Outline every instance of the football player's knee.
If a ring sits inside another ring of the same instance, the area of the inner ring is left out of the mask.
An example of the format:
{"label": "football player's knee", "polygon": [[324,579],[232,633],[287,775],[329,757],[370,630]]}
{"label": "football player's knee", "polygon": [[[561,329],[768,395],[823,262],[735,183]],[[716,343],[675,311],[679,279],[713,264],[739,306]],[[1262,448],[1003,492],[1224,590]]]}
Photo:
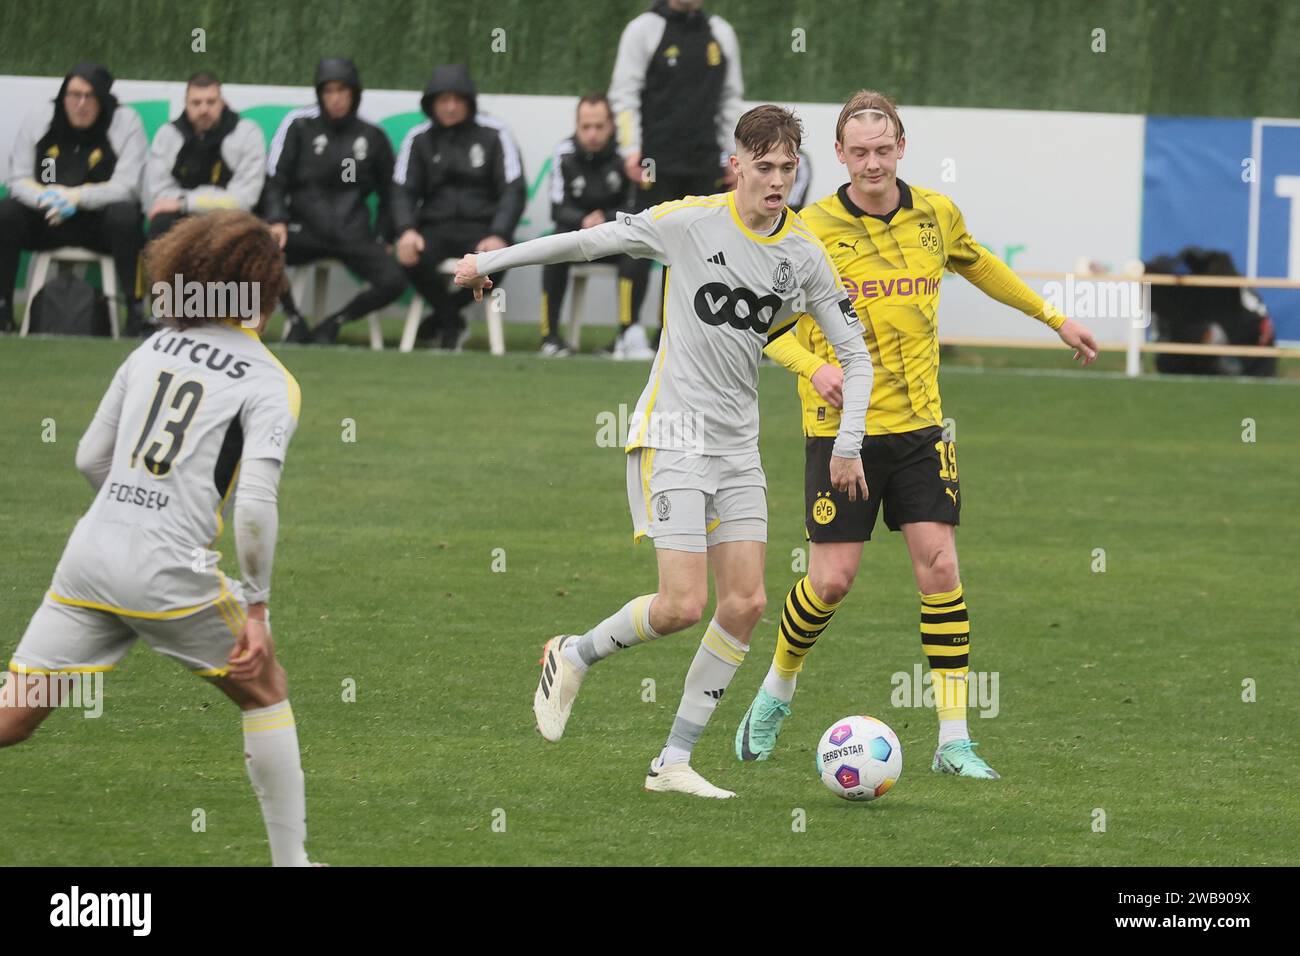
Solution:
{"label": "football player's knee", "polygon": [[766,608],[767,600],[765,592],[760,589],[751,593],[731,595],[724,602],[719,614],[734,626],[751,627],[759,621]]}
{"label": "football player's knee", "polygon": [[811,576],[812,589],[818,599],[827,604],[838,604],[847,596],[851,589],[856,576],[857,567],[847,568],[836,568],[820,569],[815,576]]}
{"label": "football player's knee", "polygon": [[708,595],[686,594],[661,596],[652,607],[656,618],[662,618],[661,623],[652,622],[652,626],[661,633],[671,633],[683,630],[693,626],[701,620]]}
{"label": "football player's knee", "polygon": [[951,551],[942,550],[936,552],[929,557],[926,563],[926,575],[933,588],[948,590],[957,586],[958,580],[958,571],[956,557]]}

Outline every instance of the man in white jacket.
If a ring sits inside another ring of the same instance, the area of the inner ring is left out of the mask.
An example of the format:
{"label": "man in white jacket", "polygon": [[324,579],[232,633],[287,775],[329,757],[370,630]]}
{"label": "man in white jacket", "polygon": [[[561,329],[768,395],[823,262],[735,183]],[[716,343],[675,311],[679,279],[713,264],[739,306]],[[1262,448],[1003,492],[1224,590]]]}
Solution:
{"label": "man in white jacket", "polygon": [[152,143],[144,180],[144,200],[150,222],[149,239],[160,237],[183,216],[219,209],[254,210],[265,180],[266,150],[261,131],[255,122],[241,117],[223,99],[220,82],[214,74],[206,71],[193,74],[186,86],[184,113],[158,131]]}
{"label": "man in white jacket", "polygon": [[148,141],[139,115],[132,108],[121,108],[110,91],[114,78],[102,64],[87,62],[76,64],[65,78],[57,97],[28,114],[15,139],[5,180],[10,196],[0,202],[0,332],[12,330],[14,289],[21,250],[44,250],[72,246],[112,255],[120,291],[128,306],[128,329],[138,328],[143,315],[136,289],[137,260],[142,244],[140,187]]}

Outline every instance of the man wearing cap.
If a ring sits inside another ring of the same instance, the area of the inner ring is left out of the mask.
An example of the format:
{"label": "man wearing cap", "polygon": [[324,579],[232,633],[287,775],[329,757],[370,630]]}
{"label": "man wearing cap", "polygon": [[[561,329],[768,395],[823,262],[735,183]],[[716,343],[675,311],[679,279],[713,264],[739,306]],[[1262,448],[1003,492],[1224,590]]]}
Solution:
{"label": "man wearing cap", "polygon": [[[387,251],[384,240],[389,233],[393,162],[392,146],[383,130],[357,116],[362,90],[357,69],[350,59],[329,56],[318,63],[315,79],[317,104],[289,112],[275,134],[268,154],[266,182],[262,197],[262,214],[284,251],[287,265],[298,265],[335,257],[369,284],[343,308],[326,317],[310,331],[288,293],[281,299],[291,323],[289,339],[296,342],[334,343],[343,324],[379,310],[399,297],[406,287],[405,276]],[[378,218],[373,227],[366,201],[371,194],[378,195]]]}
{"label": "man wearing cap", "polygon": [[110,91],[114,79],[104,65],[87,61],[74,66],[65,77],[57,96],[28,114],[15,139],[5,180],[10,195],[0,202],[0,331],[12,331],[15,280],[21,251],[79,247],[112,255],[120,290],[128,306],[128,333],[139,330],[143,313],[136,291],[137,259],[143,243],[139,187],[148,144],[141,119],[134,109],[121,108]]}

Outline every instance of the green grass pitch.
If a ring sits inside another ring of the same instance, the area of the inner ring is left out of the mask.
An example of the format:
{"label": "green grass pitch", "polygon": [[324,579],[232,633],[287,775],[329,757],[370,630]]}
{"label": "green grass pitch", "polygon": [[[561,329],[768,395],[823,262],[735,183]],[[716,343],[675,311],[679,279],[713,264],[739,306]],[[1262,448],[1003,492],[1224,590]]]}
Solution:
{"label": "green grass pitch", "polygon": [[[554,633],[582,631],[655,582],[652,546],[632,544],[620,450],[597,446],[597,415],[635,404],[647,366],[596,361],[284,348],[279,353],[303,385],[303,415],[283,482],[272,621],[302,739],[312,856],[334,864],[972,864],[1225,865],[1294,863],[1300,845],[1294,739],[1300,716],[1294,611],[1300,536],[1300,418],[1295,385],[1030,374],[1014,369],[953,367],[943,377],[945,413],[955,419],[964,504],[958,551],[973,623],[973,669],[999,674],[998,716],[971,716],[972,733],[1002,781],[961,780],[929,772],[937,725],[931,709],[891,706],[891,676],[920,662],[917,597],[901,538],[877,528],[855,590],[812,655],[774,761],[741,766],[731,753],[735,726],[767,668],[802,532],[802,444],[793,380],[782,368],[762,369],[763,455],[769,483],[768,611],[743,666],[696,752],[696,767],[741,798],[721,803],[641,791],[646,764],[664,740],[704,625],[603,662],[588,678],[562,743],[544,744],[530,714],[541,644]],[[216,690],[139,646],[107,680],[103,717],[56,712],[31,742],[0,752],[0,865],[263,865],[269,862],[260,816],[243,768],[238,712]],[[8,340],[0,348],[5,413],[0,418],[0,629],[7,658],[40,600],[65,541],[92,494],[73,466],[75,445],[129,342]],[[814,775],[812,746],[833,719],[868,712],[893,725],[904,745],[904,775],[888,797],[866,806],[836,800]],[[223,568],[238,573],[228,532]],[[531,346],[531,330],[512,330],[514,345]],[[1256,441],[1242,441],[1244,418],[1255,420]]]}

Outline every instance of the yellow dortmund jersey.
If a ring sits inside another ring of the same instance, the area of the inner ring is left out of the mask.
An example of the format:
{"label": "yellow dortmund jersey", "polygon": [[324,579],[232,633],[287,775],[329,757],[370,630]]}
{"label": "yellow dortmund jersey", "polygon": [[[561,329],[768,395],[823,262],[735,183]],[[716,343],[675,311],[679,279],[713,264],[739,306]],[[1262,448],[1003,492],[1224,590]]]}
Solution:
{"label": "yellow dortmund jersey", "polygon": [[[850,200],[846,186],[799,212],[799,216],[829,251],[861,320],[874,367],[874,382],[865,426],[868,435],[901,433],[943,423],[938,384],[939,348],[937,329],[940,284],[945,268],[963,276],[989,295],[1057,328],[1065,321],[1002,262],[969,235],[961,213],[947,196],[899,181],[900,205],[890,217],[878,217],[865,213]],[[836,362],[835,353],[808,315],[799,318],[793,335],[782,336],[767,347],[768,355],[798,374],[805,436],[834,436],[838,429],[840,411],[820,398],[809,377],[826,362]]]}

